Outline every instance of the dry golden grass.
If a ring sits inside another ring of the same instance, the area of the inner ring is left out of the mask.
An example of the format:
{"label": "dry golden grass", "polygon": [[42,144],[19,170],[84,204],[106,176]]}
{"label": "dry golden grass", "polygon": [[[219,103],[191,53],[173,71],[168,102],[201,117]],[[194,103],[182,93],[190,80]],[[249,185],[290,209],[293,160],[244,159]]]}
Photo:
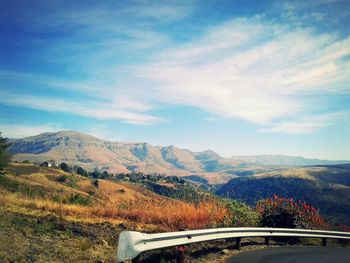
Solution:
{"label": "dry golden grass", "polygon": [[192,204],[188,204],[181,202],[175,202],[165,201],[160,203],[142,203],[138,202],[129,204],[121,209],[116,209],[112,207],[97,210],[95,213],[105,217],[116,218],[121,218],[146,224],[158,225],[160,229],[172,231],[183,229],[198,229],[221,224],[227,212],[225,208],[218,208],[215,203],[202,203],[196,206]]}
{"label": "dry golden grass", "polygon": [[313,173],[326,171],[326,168],[320,167],[305,167],[307,168],[301,167],[297,167],[299,168],[293,168],[277,170],[278,171],[266,172],[258,173],[252,176],[259,178],[274,177],[286,177],[290,178],[290,177],[303,179],[315,181],[317,179],[311,174]]}
{"label": "dry golden grass", "polygon": [[198,229],[221,224],[227,212],[225,208],[218,207],[214,202],[202,203],[198,205],[188,204],[183,202],[172,200],[164,200],[160,202],[143,202],[133,201],[121,203],[117,207],[111,201],[107,201],[105,206],[100,205],[84,206],[68,204],[64,204],[43,199],[30,199],[22,197],[16,194],[0,191],[2,197],[0,203],[0,208],[10,211],[20,211],[25,209],[37,214],[53,213],[62,217],[66,217],[83,220],[88,218],[90,222],[108,221],[109,222],[120,222],[125,221],[148,225],[157,225],[159,230],[168,231],[178,230],[187,228],[190,229]]}
{"label": "dry golden grass", "polygon": [[[51,172],[52,169],[46,169],[44,173],[31,168],[33,173],[22,175],[15,168],[20,167],[22,170],[24,166],[16,165],[7,170],[6,176],[9,180],[26,185],[35,186],[40,186],[41,191],[45,190],[45,196],[29,196],[19,192],[12,192],[0,187],[1,200],[0,201],[0,208],[8,210],[15,210],[34,214],[53,213],[59,216],[76,220],[81,220],[117,222],[133,222],[136,224],[157,226],[158,230],[169,231],[183,229],[198,229],[213,226],[221,225],[229,212],[225,208],[221,207],[214,201],[197,204],[191,204],[161,196],[151,192],[139,186],[126,183],[117,183],[99,179],[98,188],[92,184],[92,180],[74,174],[76,184],[73,188],[54,180],[54,177],[62,176],[61,172]],[[87,206],[75,204],[62,203],[63,198],[73,194],[77,194],[88,197],[92,194],[92,204]],[[61,197],[57,198],[58,193]],[[12,174],[16,171],[16,175]]]}

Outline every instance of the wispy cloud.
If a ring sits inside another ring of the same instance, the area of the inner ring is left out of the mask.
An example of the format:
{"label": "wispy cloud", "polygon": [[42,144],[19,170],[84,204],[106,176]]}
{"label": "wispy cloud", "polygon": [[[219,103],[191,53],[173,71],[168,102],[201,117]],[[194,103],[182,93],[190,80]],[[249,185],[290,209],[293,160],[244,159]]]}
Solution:
{"label": "wispy cloud", "polygon": [[317,34],[310,29],[291,28],[281,25],[268,23],[260,18],[233,20],[210,30],[200,39],[164,52],[160,56],[158,62],[141,66],[138,70],[139,74],[152,84],[157,87],[158,99],[169,102],[195,106],[214,114],[228,118],[239,118],[255,123],[266,124],[280,118],[293,117],[315,110],[314,105],[309,105],[302,99],[302,95],[346,92],[350,91],[348,84],[350,80],[349,70],[350,64],[347,57],[350,53],[350,38],[342,39],[335,34]]}
{"label": "wispy cloud", "polygon": [[[38,83],[54,89],[69,89],[94,97],[85,102],[76,98],[62,99],[55,97],[36,95],[27,96],[8,92],[0,98],[1,102],[8,105],[16,105],[49,111],[62,112],[99,119],[114,119],[136,124],[153,123],[163,121],[152,113],[156,105],[169,104],[196,107],[212,115],[230,119],[239,119],[266,127],[265,131],[276,131],[291,130],[294,121],[302,123],[305,115],[311,116],[313,112],[321,112],[319,106],[303,99],[305,96],[330,94],[349,93],[350,73],[350,38],[335,33],[321,33],[312,28],[287,25],[277,21],[269,22],[264,15],[236,18],[212,25],[199,31],[204,33],[197,35],[186,41],[177,41],[165,30],[156,29],[162,25],[184,19],[192,12],[193,6],[184,2],[174,4],[168,3],[160,5],[141,1],[128,5],[115,3],[106,6],[102,3],[92,6],[86,6],[77,12],[76,7],[65,8],[67,3],[56,1],[60,8],[53,8],[52,12],[47,12],[52,5],[45,6],[39,5],[42,10],[35,16],[25,9],[21,10],[23,16],[10,16],[18,24],[33,33],[58,32],[64,35],[48,44],[42,39],[36,40],[45,43],[39,56],[50,63],[61,63],[74,73],[76,69],[81,77],[74,81],[63,81],[57,78],[11,71],[0,71],[0,78],[11,81],[15,80],[34,84]],[[283,8],[292,12],[297,12],[290,1]],[[307,128],[305,123],[304,128],[299,128],[299,132],[308,132],[322,125]]]}
{"label": "wispy cloud", "polygon": [[317,24],[322,25],[326,27],[329,26],[333,27],[336,26],[340,26],[344,23],[347,24],[349,13],[348,2],[345,0],[317,0],[313,1],[291,0],[284,1],[274,1],[271,7],[271,11],[276,15],[280,16],[286,21],[291,24],[296,25],[302,26],[306,24]]}
{"label": "wispy cloud", "polygon": [[345,113],[337,112],[335,113],[329,113],[321,115],[303,117],[297,120],[291,121],[287,121],[275,124],[268,128],[261,129],[260,131],[265,132],[276,132],[280,133],[301,134],[309,134],[321,128],[333,125],[339,121],[343,117]]}
{"label": "wispy cloud", "polygon": [[148,124],[161,121],[163,119],[154,116],[135,111],[138,110],[144,111],[148,108],[141,103],[121,97],[119,99],[119,103],[117,104],[110,102],[101,103],[85,101],[79,102],[66,99],[60,99],[41,96],[25,96],[2,91],[0,94],[0,103],[7,105],[12,105],[25,107],[52,112],[58,112],[67,113],[103,120],[112,119],[121,120],[133,124]]}
{"label": "wispy cloud", "polygon": [[91,85],[86,85],[82,83],[79,83],[65,80],[65,81],[46,76],[41,75],[37,74],[21,72],[5,70],[0,70],[0,80],[18,81],[26,83],[34,84],[33,83],[44,85],[49,88],[52,87],[62,89],[67,89],[79,91],[84,92],[91,92],[97,89]]}

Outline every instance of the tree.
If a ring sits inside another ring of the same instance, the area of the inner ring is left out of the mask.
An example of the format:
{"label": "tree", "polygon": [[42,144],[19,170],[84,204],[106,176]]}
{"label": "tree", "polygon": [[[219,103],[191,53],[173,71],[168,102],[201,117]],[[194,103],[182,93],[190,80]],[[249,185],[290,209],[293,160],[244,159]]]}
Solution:
{"label": "tree", "polygon": [[92,177],[96,179],[101,178],[101,171],[96,167],[95,167],[93,172],[91,174]]}
{"label": "tree", "polygon": [[103,171],[101,175],[101,179],[105,179],[109,178],[109,173],[107,171]]}
{"label": "tree", "polygon": [[69,165],[64,162],[63,161],[60,165],[60,169],[61,169],[66,172],[70,172],[70,167],[68,166]]}
{"label": "tree", "polygon": [[97,179],[92,182],[93,186],[95,186],[97,189],[99,186],[99,180]]}
{"label": "tree", "polygon": [[8,142],[7,138],[5,138],[1,137],[1,131],[0,133],[0,171],[7,165],[10,160],[10,155],[7,150],[10,144]]}
{"label": "tree", "polygon": [[81,167],[79,166],[76,171],[76,173],[82,176],[85,176],[86,178],[87,174],[87,171]]}

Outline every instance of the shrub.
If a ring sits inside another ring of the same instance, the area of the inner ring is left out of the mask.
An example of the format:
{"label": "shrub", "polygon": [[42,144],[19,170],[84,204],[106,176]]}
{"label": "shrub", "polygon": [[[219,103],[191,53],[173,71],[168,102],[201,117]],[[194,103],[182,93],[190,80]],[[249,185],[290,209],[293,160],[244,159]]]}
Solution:
{"label": "shrub", "polygon": [[258,213],[251,208],[245,204],[240,202],[229,200],[230,201],[226,201],[226,209],[228,210],[228,214],[226,219],[225,226],[233,227],[253,227],[257,225],[258,223],[259,217]]}
{"label": "shrub", "polygon": [[79,205],[84,206],[88,206],[92,204],[92,198],[89,196],[85,196],[87,197],[78,194],[74,194],[72,195],[71,195],[63,201],[65,203]]}
{"label": "shrub", "polygon": [[61,176],[53,177],[57,182],[61,183],[65,183],[66,182],[68,177],[65,175],[59,175]]}
{"label": "shrub", "polygon": [[14,192],[19,191],[20,187],[20,184],[16,181],[10,180],[7,176],[3,175],[0,174],[0,188],[3,188],[9,191]]}
{"label": "shrub", "polygon": [[91,176],[92,177],[96,179],[101,178],[101,172],[98,168],[94,168],[94,171],[90,174]]}
{"label": "shrub", "polygon": [[85,176],[85,178],[88,174],[86,170],[79,166],[80,167],[77,167],[76,173],[82,176]]}
{"label": "shrub", "polygon": [[308,204],[300,200],[296,202],[291,198],[279,197],[275,194],[272,198],[268,198],[264,200],[259,201],[257,205],[257,211],[260,216],[260,225],[264,227],[289,228],[293,228],[316,229],[323,228],[325,225],[324,221],[315,208]]}
{"label": "shrub", "polygon": [[62,162],[59,167],[61,167],[59,168],[66,172],[70,172],[71,169],[70,168],[67,163],[63,162]]}
{"label": "shrub", "polygon": [[8,142],[7,138],[5,138],[1,137],[1,131],[0,134],[0,171],[9,163],[10,159],[10,155],[7,150],[7,148],[11,145]]}
{"label": "shrub", "polygon": [[107,171],[103,171],[101,175],[101,179],[106,179],[110,177],[110,175]]}
{"label": "shrub", "polygon": [[92,180],[92,185],[97,188],[99,187],[99,180],[97,179],[93,181]]}
{"label": "shrub", "polygon": [[77,188],[77,180],[76,176],[72,175],[67,175],[63,174],[65,175],[53,176],[46,176],[51,180],[53,180],[59,183],[65,184],[66,186],[74,188]]}

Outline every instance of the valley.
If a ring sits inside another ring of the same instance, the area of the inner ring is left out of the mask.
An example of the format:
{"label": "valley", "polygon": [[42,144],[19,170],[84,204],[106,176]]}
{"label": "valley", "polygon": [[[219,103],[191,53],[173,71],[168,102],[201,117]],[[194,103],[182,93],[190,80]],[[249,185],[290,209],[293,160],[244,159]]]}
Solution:
{"label": "valley", "polygon": [[195,152],[185,149],[181,149],[174,146],[153,146],[147,143],[137,143],[113,142],[105,141],[84,133],[73,131],[62,131],[55,133],[45,133],[21,139],[10,139],[11,144],[9,148],[13,161],[17,161],[21,162],[26,160],[40,164],[45,161],[51,161],[59,164],[65,162],[71,165],[77,165],[89,170],[96,168],[107,171],[111,173],[119,173],[142,172],[146,174],[154,174],[182,176],[196,176],[207,180],[209,184],[219,184],[228,182],[232,178],[258,173],[274,171],[277,169],[296,166],[315,165],[338,164],[346,163],[348,161],[335,161],[311,159],[307,159],[302,157],[271,155],[257,156],[240,156],[225,158],[210,150],[199,152]]}
{"label": "valley", "polygon": [[[45,133],[34,136],[16,140],[12,139],[9,150],[13,155],[11,160],[19,162],[27,161],[39,164],[45,161],[50,161],[58,164],[64,162],[73,167],[81,167],[90,172],[97,169],[111,175],[112,178],[130,174],[134,177],[133,182],[141,182],[146,175],[151,175],[162,178],[169,177],[176,177],[181,178],[196,188],[211,192],[223,197],[242,201],[254,206],[259,199],[267,198],[275,194],[282,196],[305,200],[320,209],[321,213],[333,224],[350,224],[350,208],[347,201],[350,196],[350,164],[342,164],[348,161],[331,161],[289,156],[273,155],[222,157],[210,150],[202,152],[196,152],[171,146],[161,147],[143,143],[108,142],[83,133],[72,131],[63,131],[55,133]],[[176,190],[168,185],[164,185],[145,180],[143,186],[149,190],[182,198],[196,197],[192,190],[182,185]],[[137,173],[145,176],[136,177]]]}
{"label": "valley", "polygon": [[350,205],[349,201],[350,195],[350,164],[332,165],[315,166],[281,169],[276,171],[255,173],[257,174],[236,178],[231,180],[216,191],[218,195],[238,200],[253,205],[259,200],[275,195],[293,198],[295,200],[304,200],[319,209],[321,214],[331,223],[336,224],[350,224]]}
{"label": "valley", "polygon": [[[0,258],[10,261],[22,262],[31,261],[39,262],[56,261],[65,262],[66,258],[77,261],[97,262],[101,259],[105,262],[113,262],[120,232],[124,230],[142,231],[147,233],[221,227],[259,226],[262,218],[257,205],[261,200],[268,200],[276,195],[283,200],[292,199],[299,202],[306,202],[314,207],[326,221],[326,225],[313,226],[317,228],[348,229],[345,225],[350,225],[350,208],[348,202],[350,194],[350,164],[294,157],[286,156],[265,156],[224,158],[211,151],[193,152],[172,146],[160,147],[142,143],[129,143],[107,142],[85,134],[67,131],[55,133],[46,133],[31,137],[16,140],[12,139],[9,151],[12,155],[12,161],[0,174],[0,211],[1,251]],[[157,260],[166,255],[174,258],[174,251],[170,250],[165,253],[159,251],[146,256],[145,260]],[[206,247],[194,245],[191,249],[191,258],[201,257]],[[51,246],[44,253],[39,247]],[[224,243],[220,242],[214,246],[225,248]],[[5,251],[17,251],[9,254]],[[9,238],[16,241],[9,243]],[[211,262],[204,259],[200,262]]]}

